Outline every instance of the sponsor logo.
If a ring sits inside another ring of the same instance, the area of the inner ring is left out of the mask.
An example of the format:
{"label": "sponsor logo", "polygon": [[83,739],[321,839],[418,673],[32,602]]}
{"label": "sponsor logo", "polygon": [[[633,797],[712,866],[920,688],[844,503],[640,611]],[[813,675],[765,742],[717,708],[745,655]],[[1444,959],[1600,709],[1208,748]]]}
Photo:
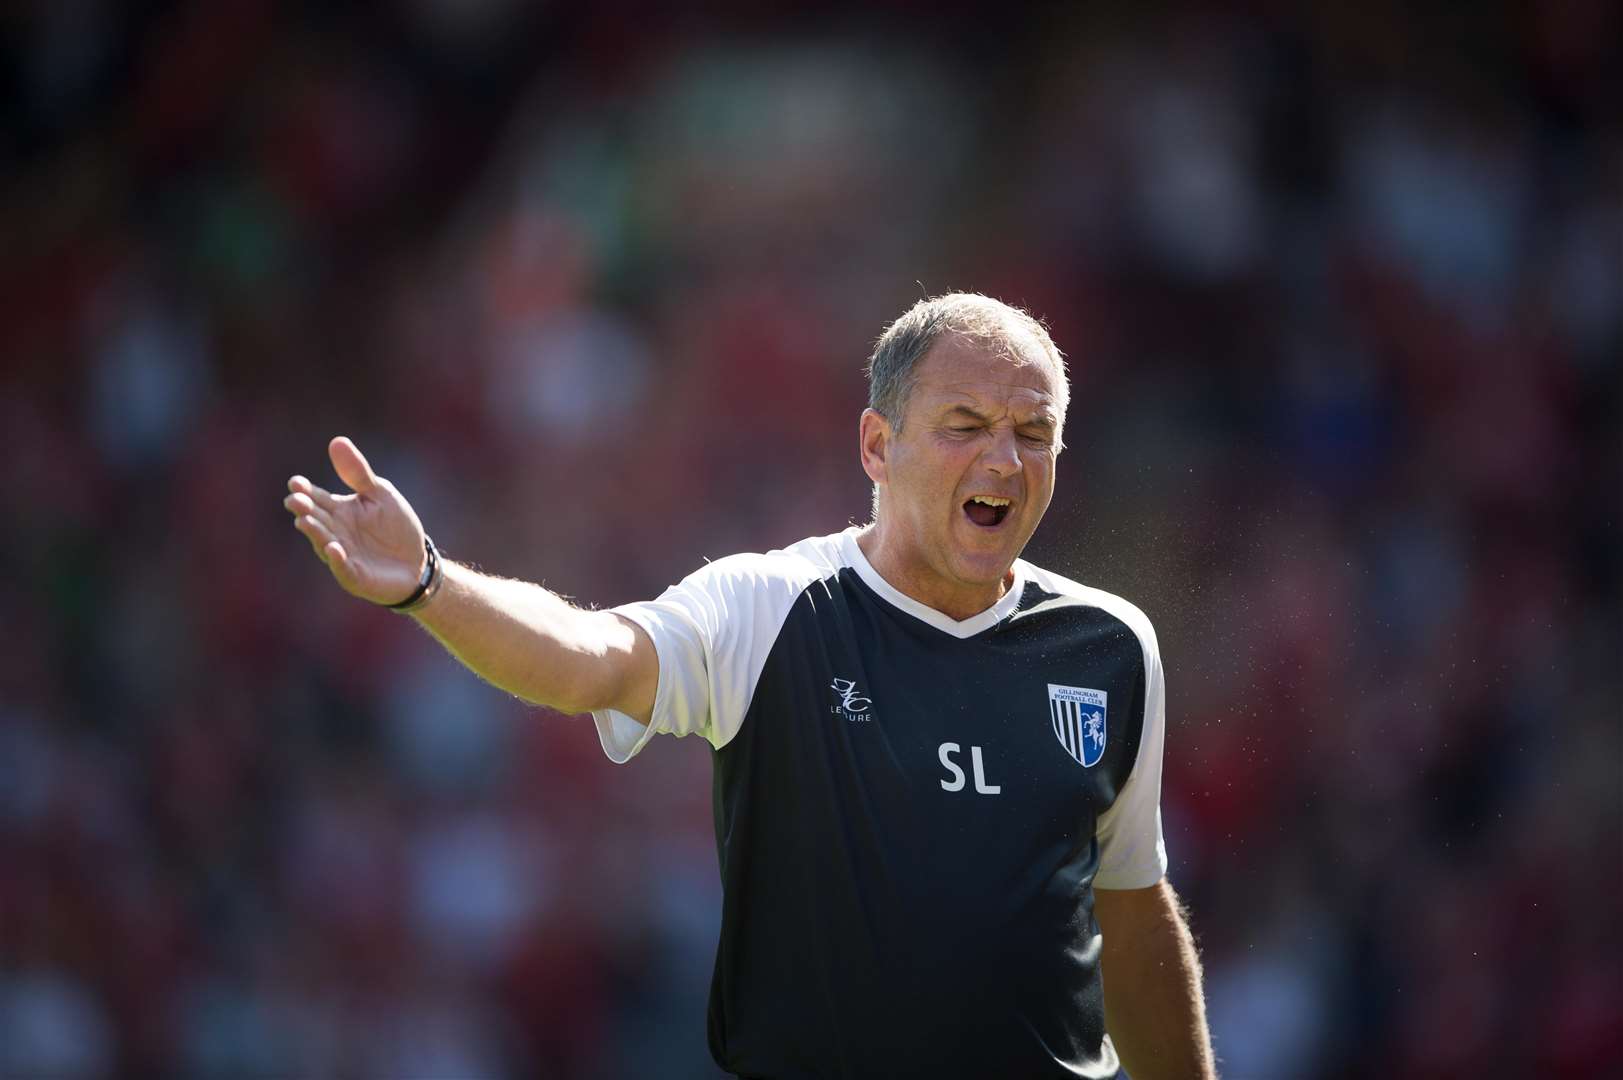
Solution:
{"label": "sponsor logo", "polygon": [[853,680],[838,678],[833,678],[831,688],[840,698],[840,703],[830,706],[830,712],[853,722],[864,722],[872,720],[872,701],[858,690]]}
{"label": "sponsor logo", "polygon": [[1108,694],[1102,690],[1047,684],[1052,728],[1057,739],[1070,755],[1086,768],[1096,765],[1102,757],[1107,741],[1107,716]]}

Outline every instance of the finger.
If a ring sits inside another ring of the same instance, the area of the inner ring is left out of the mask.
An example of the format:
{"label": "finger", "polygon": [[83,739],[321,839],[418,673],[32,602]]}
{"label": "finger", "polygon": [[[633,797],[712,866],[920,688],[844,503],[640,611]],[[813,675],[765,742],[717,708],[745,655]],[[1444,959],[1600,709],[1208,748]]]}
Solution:
{"label": "finger", "polygon": [[288,488],[291,493],[308,495],[316,504],[327,510],[331,511],[336,503],[336,497],[326,490],[302,475],[295,475],[289,479]]}
{"label": "finger", "polygon": [[294,523],[296,530],[302,534],[309,543],[316,557],[325,563],[326,559],[323,550],[326,542],[321,538],[321,529],[318,523],[305,516],[295,517]]}
{"label": "finger", "polygon": [[323,524],[307,514],[295,519],[295,526],[310,542],[318,557],[330,566],[341,566],[347,562],[347,553],[342,545]]}
{"label": "finger", "polygon": [[378,478],[364,456],[347,436],[338,436],[329,443],[329,455],[336,471],[345,484],[358,494],[366,494],[378,486]]}
{"label": "finger", "polygon": [[331,533],[337,534],[337,528],[331,513],[320,506],[306,494],[298,493],[284,497],[284,507],[296,516],[305,515],[313,517]]}

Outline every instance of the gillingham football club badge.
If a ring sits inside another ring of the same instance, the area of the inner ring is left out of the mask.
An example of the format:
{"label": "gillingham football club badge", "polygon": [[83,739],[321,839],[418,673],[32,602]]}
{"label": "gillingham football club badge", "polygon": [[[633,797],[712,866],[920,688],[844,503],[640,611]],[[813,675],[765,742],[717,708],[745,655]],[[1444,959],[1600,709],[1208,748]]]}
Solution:
{"label": "gillingham football club badge", "polygon": [[1060,743],[1072,757],[1085,767],[1093,767],[1101,758],[1107,741],[1107,692],[1094,689],[1048,684],[1048,692],[1053,730]]}

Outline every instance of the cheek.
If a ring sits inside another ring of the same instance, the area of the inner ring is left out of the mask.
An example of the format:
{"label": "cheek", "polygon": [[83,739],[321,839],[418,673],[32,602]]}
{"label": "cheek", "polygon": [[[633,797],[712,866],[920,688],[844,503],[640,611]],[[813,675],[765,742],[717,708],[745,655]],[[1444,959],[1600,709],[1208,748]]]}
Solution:
{"label": "cheek", "polygon": [[1041,494],[1043,503],[1050,497],[1054,487],[1055,471],[1055,461],[1051,455],[1038,455],[1028,460],[1027,469],[1033,494]]}
{"label": "cheek", "polygon": [[956,490],[962,477],[975,458],[974,450],[960,445],[949,445],[933,448],[929,453],[914,453],[892,463],[897,479],[906,485],[911,493],[922,499],[936,499]]}

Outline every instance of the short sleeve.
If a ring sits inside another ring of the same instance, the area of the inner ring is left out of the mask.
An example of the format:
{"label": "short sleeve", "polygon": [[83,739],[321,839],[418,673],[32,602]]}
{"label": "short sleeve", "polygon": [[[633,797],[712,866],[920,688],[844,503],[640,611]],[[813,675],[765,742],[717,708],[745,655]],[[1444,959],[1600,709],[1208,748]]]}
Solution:
{"label": "short sleeve", "polygon": [[1099,846],[1099,863],[1094,882],[1096,887],[1107,889],[1137,889],[1154,885],[1165,875],[1168,865],[1160,812],[1160,793],[1165,730],[1165,683],[1157,643],[1146,619],[1138,629],[1145,655],[1146,687],[1142,733],[1134,767],[1111,807],[1097,819],[1096,835]]}
{"label": "short sleeve", "polygon": [[738,732],[768,654],[798,594],[819,575],[799,560],[777,553],[764,555],[736,555],[705,565],[653,601],[630,604],[610,609],[645,630],[654,645],[659,667],[654,707],[647,727],[618,710],[597,710],[592,714],[605,754],[617,764],[631,760],[655,734],[699,735],[719,749]]}

